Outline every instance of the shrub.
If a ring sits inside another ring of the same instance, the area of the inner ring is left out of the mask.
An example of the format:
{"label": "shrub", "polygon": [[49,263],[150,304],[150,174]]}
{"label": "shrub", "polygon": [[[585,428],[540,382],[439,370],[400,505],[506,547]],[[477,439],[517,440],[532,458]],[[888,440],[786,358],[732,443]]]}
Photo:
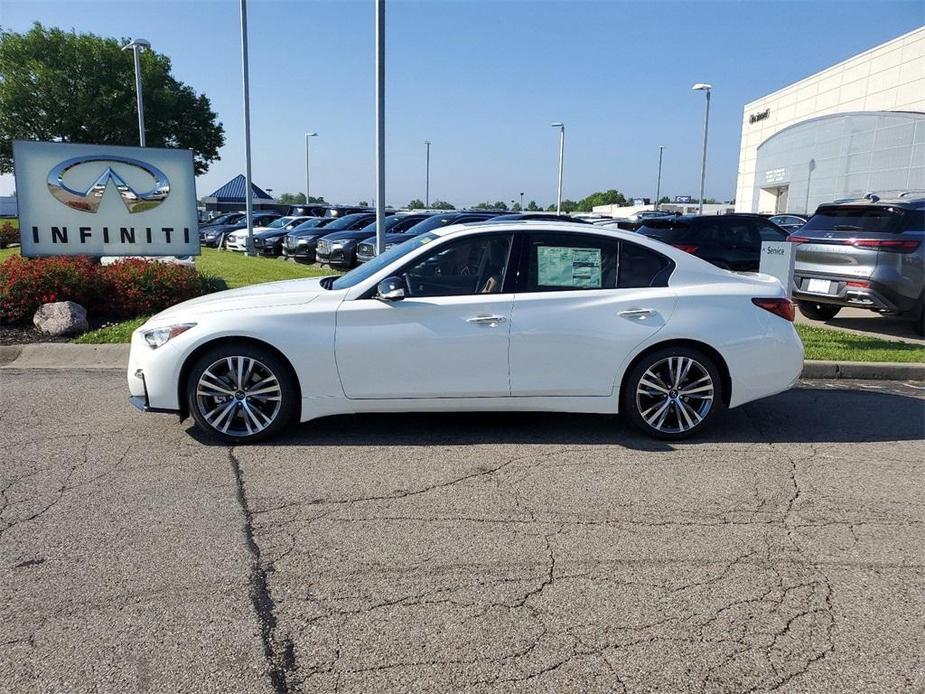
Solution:
{"label": "shrub", "polygon": [[0,264],[0,322],[28,321],[42,303],[71,300],[85,307],[90,317],[126,318],[154,313],[176,303],[213,291],[213,280],[198,273],[195,269],[172,264],[128,258],[105,267],[86,257],[59,257],[30,259],[14,256]]}
{"label": "shrub", "polygon": [[12,223],[5,221],[0,227],[0,248],[4,248],[12,244],[19,243],[20,241],[20,233],[18,228],[14,227]]}

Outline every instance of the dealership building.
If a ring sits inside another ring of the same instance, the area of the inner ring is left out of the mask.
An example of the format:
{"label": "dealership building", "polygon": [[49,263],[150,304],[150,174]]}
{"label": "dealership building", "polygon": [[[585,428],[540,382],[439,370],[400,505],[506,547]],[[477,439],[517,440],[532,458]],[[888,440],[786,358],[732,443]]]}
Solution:
{"label": "dealership building", "polygon": [[873,193],[881,196],[910,191],[925,191],[925,26],[747,104],[744,108],[735,210],[741,212],[812,212],[821,203]]}

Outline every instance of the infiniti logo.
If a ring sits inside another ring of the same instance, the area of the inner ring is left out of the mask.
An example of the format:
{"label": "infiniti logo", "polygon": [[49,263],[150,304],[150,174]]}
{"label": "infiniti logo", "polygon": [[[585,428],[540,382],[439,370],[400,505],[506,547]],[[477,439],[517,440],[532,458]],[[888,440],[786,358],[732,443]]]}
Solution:
{"label": "infiniti logo", "polygon": [[[166,199],[170,191],[170,186],[167,176],[154,166],[131,158],[115,156],[91,156],[74,157],[58,164],[48,173],[47,184],[50,192],[59,202],[73,209],[91,213],[97,212],[109,181],[112,180],[122,199],[129,213],[137,213],[155,208]],[[103,162],[121,164],[140,169],[152,177],[154,184],[148,191],[140,192],[135,190],[108,165],[97,179],[84,191],[74,190],[63,183],[64,174],[73,168],[95,162]]]}

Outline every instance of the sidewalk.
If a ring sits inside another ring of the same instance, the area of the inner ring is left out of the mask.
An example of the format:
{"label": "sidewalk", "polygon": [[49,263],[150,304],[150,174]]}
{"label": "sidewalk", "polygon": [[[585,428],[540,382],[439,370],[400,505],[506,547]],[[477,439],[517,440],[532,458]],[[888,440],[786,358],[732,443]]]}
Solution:
{"label": "sidewalk", "polygon": [[[0,368],[23,369],[127,369],[129,344],[119,344],[81,345],[68,343],[38,343],[19,346],[0,346]],[[817,361],[805,361],[803,379],[835,379],[884,380],[925,380],[925,363],[847,362]]]}

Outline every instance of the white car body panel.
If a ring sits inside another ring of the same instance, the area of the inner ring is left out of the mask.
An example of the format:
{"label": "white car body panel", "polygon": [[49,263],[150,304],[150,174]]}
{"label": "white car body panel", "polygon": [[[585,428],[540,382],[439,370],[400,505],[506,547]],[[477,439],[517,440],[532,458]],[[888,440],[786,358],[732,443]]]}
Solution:
{"label": "white car body panel", "polygon": [[[752,297],[787,297],[777,280],[764,275],[735,275],[663,243],[631,233],[569,223],[516,222],[507,224],[449,226],[435,232],[440,238],[417,249],[347,290],[325,290],[317,279],[270,283],[210,295],[174,306],[149,320],[133,335],[128,372],[129,390],[133,396],[146,396],[151,409],[179,410],[182,368],[197,349],[221,338],[255,339],[277,349],[293,366],[302,394],[301,422],[332,414],[397,411],[535,410],[610,413],[618,412],[621,379],[634,358],[650,347],[672,340],[696,341],[719,354],[728,367],[730,382],[729,405],[733,407],[786,390],[796,382],[802,369],[803,347],[791,323],[751,304]],[[362,297],[398,268],[456,235],[524,229],[525,225],[541,230],[604,234],[654,249],[677,263],[668,287],[417,298],[391,302]],[[196,323],[195,327],[153,350],[144,342],[143,330],[180,323]],[[620,316],[620,312],[634,307],[654,310],[643,318]],[[500,316],[507,319],[494,325],[467,322],[478,316]]]}

